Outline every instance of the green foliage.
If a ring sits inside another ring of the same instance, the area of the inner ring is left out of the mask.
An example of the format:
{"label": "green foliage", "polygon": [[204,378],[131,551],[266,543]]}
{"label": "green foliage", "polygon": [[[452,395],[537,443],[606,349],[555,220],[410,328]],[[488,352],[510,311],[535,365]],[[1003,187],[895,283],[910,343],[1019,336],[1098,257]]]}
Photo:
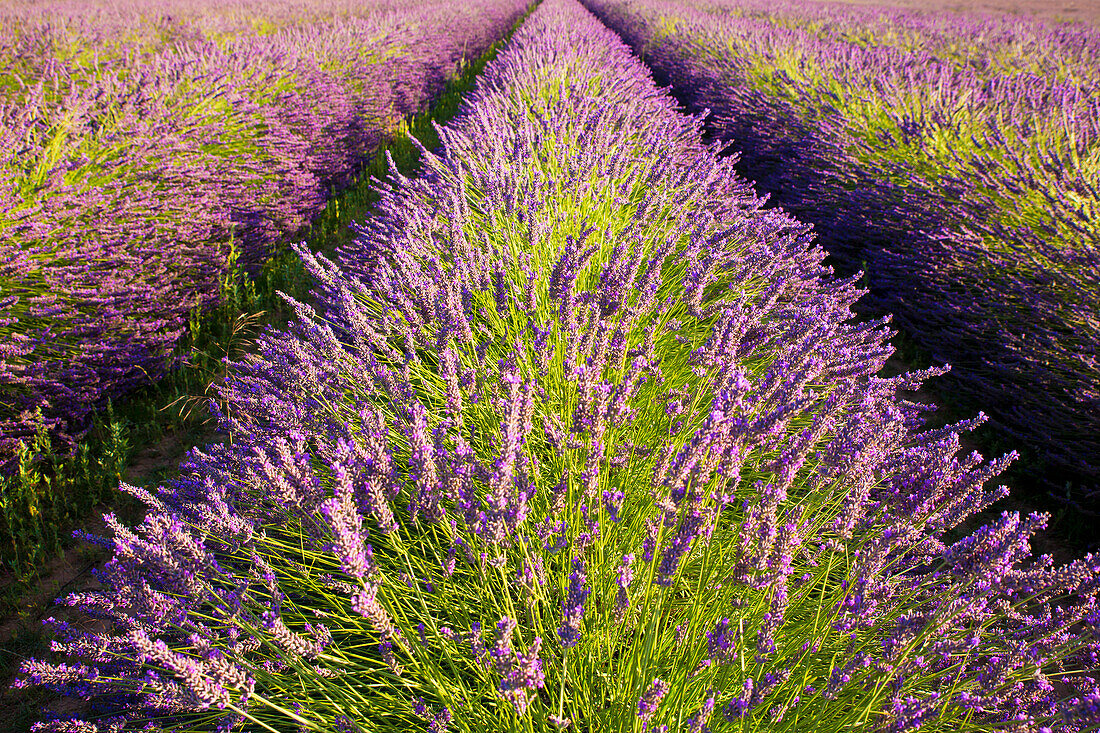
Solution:
{"label": "green foliage", "polygon": [[[74,451],[66,452],[52,443],[43,426],[34,440],[20,449],[16,473],[0,478],[0,617],[9,617],[25,604],[28,595],[39,583],[44,565],[74,543],[70,531],[86,522],[93,510],[108,508],[122,513],[139,511],[139,502],[115,490],[132,467],[133,458],[173,434],[209,437],[209,405],[216,384],[225,378],[226,361],[241,357],[262,327],[284,323],[289,315],[282,294],[301,300],[308,298],[312,281],[288,243],[304,239],[312,251],[329,254],[352,237],[351,222],[363,220],[377,200],[372,178],[382,178],[387,170],[386,154],[388,150],[399,170],[409,175],[418,166],[420,153],[409,137],[414,136],[429,150],[440,145],[432,123],[446,122],[458,111],[463,95],[473,87],[477,76],[505,41],[501,40],[489,48],[480,58],[465,62],[429,110],[400,122],[390,133],[383,146],[342,189],[332,189],[328,204],[299,235],[278,245],[256,273],[244,270],[233,242],[229,243],[229,266],[220,286],[218,305],[208,313],[192,312],[187,331],[172,358],[177,367],[165,379],[109,405],[94,419],[87,434]],[[0,671],[13,660],[0,660]]]}

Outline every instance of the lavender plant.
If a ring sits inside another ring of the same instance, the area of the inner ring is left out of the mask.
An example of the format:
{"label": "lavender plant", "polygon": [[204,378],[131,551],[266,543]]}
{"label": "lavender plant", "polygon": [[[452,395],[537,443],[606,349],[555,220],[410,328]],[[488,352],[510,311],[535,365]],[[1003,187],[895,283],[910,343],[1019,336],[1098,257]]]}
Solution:
{"label": "lavender plant", "polygon": [[343,183],[403,117],[422,110],[460,66],[499,39],[527,7],[521,0],[487,0],[459,5],[441,2],[347,4],[319,1],[264,8],[279,25],[261,33],[228,8],[202,15],[211,5],[191,2],[168,13],[154,3],[110,11],[90,5],[22,5],[0,10],[0,312],[0,463],[8,463],[19,440],[33,439],[39,409],[58,447],[70,450],[106,401],[161,378],[173,365],[173,351],[194,312],[208,312],[217,301],[220,282],[233,272],[232,251],[254,273],[276,243],[308,223],[323,205],[330,188]]}
{"label": "lavender plant", "polygon": [[764,203],[701,136],[700,121],[682,115],[618,38],[572,0],[546,0],[487,69],[458,120],[439,131],[445,147],[417,180],[394,174],[383,187],[381,209],[335,263],[301,252],[320,283],[317,308],[296,302],[297,321],[261,337],[261,353],[236,365],[224,393],[231,444],[193,452],[182,479],[152,492],[123,485],[150,508],[144,523],[96,540],[115,550],[99,591],[69,596],[64,602],[112,625],[96,635],[52,619],[62,660],[27,662],[20,685],[44,684],[92,703],[82,720],[42,722],[36,730],[454,730],[1044,730],[1088,731],[1097,725],[1097,556],[1060,566],[1029,556],[1028,536],[1046,519],[1009,515],[959,540],[950,531],[1005,491],[985,485],[1011,458],[958,457],[959,435],[979,421],[923,431],[922,408],[895,395],[929,374],[875,378],[888,353],[885,324],[850,322],[855,282],[830,279],[807,227]]}
{"label": "lavender plant", "polygon": [[945,393],[988,410],[998,439],[1027,449],[1029,459],[1013,469],[1041,493],[1051,492],[1095,513],[1099,497],[1100,335],[1094,314],[1100,309],[1097,142],[1100,126],[1096,68],[1100,39],[1094,27],[1042,23],[1038,20],[921,13],[884,8],[855,9],[819,3],[775,3],[752,0],[593,0],[585,4],[628,40],[693,110],[712,109],[710,132],[740,150],[743,170],[783,207],[818,228],[822,244],[844,272],[866,270],[874,311],[894,313],[903,332],[935,360],[954,365]]}

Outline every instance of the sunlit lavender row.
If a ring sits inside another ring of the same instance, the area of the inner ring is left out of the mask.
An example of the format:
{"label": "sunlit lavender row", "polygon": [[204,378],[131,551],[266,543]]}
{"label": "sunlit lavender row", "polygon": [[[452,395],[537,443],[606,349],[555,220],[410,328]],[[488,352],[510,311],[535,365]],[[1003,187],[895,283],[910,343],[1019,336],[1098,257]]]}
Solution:
{"label": "sunlit lavender row", "polygon": [[621,34],[694,110],[711,109],[710,131],[742,153],[742,170],[778,203],[817,227],[823,245],[845,271],[866,270],[877,310],[894,313],[903,331],[935,360],[954,366],[945,392],[988,411],[1003,442],[1028,449],[1025,470],[1056,494],[1100,509],[1100,256],[1100,79],[1100,31],[1084,25],[1056,25],[1017,17],[1009,19],[741,0],[586,0],[586,4]]}
{"label": "sunlit lavender row", "polygon": [[230,262],[230,242],[251,270],[265,258],[272,244],[308,223],[323,205],[329,190],[355,169],[402,116],[423,110],[461,65],[501,38],[528,4],[523,0],[393,3],[297,2],[257,4],[227,5],[198,0],[167,10],[154,3],[117,6],[85,2],[7,5],[0,13],[0,460],[17,440],[35,434],[37,408],[57,438],[80,434],[90,413],[118,395],[164,375],[172,349],[194,313],[213,304]]}
{"label": "sunlit lavender row", "polygon": [[719,150],[703,145],[700,121],[683,115],[626,46],[574,0],[545,0],[488,68],[418,178],[390,177],[375,215],[335,263],[301,252],[319,282],[316,307],[298,303],[293,324],[264,334],[257,354],[233,366],[221,422],[232,442],[193,453],[180,478],[153,492],[124,486],[148,505],[147,519],[132,530],[113,520],[103,589],[71,596],[64,602],[110,624],[102,634],[54,620],[56,660],[26,662],[23,679],[90,702],[76,721],[46,721],[37,730],[446,731],[1085,731],[1100,723],[1096,628],[1100,557],[1060,566],[1030,555],[1028,538],[1046,518],[1007,514],[970,535],[951,532],[1005,491],[989,483],[1011,458],[956,457],[965,424],[925,431],[924,408],[896,396],[926,375],[876,378],[890,352],[884,323],[856,323],[849,308],[861,294],[851,279],[833,279],[806,225],[763,204]]}
{"label": "sunlit lavender row", "polygon": [[[1029,73],[1036,76],[1080,83],[1094,82],[1100,72],[1100,36],[1092,26],[1082,23],[1050,22],[1030,15],[982,12],[936,12],[911,9],[904,10],[885,3],[864,5],[814,0],[803,2],[751,0],[692,2],[693,7],[715,16],[749,17],[769,20],[782,28],[805,31],[824,41],[851,43],[866,49],[891,49],[929,55],[937,61],[975,70],[983,75]],[[772,49],[779,51],[783,44],[776,44]]]}

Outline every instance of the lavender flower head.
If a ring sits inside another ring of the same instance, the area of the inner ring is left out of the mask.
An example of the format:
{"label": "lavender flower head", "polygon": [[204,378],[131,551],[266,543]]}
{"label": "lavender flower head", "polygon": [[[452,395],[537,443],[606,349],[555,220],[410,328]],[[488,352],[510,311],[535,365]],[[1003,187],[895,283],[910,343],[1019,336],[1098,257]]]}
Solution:
{"label": "lavender flower head", "polygon": [[580,626],[585,612],[585,603],[591,593],[591,589],[586,587],[587,579],[584,560],[580,557],[573,557],[573,571],[569,577],[569,585],[565,597],[561,603],[562,623],[557,631],[563,647],[568,648],[575,646],[581,638]]}
{"label": "lavender flower head", "polygon": [[662,699],[669,692],[669,684],[658,678],[655,678],[640,698],[637,705],[637,715],[643,722],[649,720],[656,711]]}

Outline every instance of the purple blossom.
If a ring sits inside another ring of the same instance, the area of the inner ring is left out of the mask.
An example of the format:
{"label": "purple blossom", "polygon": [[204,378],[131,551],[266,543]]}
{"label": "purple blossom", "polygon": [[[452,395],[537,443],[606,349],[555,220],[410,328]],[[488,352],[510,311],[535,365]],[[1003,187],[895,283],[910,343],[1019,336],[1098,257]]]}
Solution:
{"label": "purple blossom", "polygon": [[663,698],[669,690],[669,685],[659,678],[655,678],[638,701],[638,706],[637,715],[643,722],[647,722],[653,715]]}
{"label": "purple blossom", "polygon": [[568,648],[574,646],[581,639],[580,627],[585,611],[585,603],[592,590],[586,587],[587,579],[584,560],[580,557],[573,557],[573,571],[569,578],[569,587],[561,604],[562,616],[562,624],[557,631],[563,647]]}
{"label": "purple blossom", "polygon": [[372,572],[372,565],[369,559],[368,548],[362,526],[362,517],[355,507],[351,481],[345,468],[338,464],[333,467],[334,479],[334,497],[321,503],[321,509],[335,538],[335,542],[331,547],[340,559],[343,570],[354,578],[363,578]]}
{"label": "purple blossom", "polygon": [[715,707],[717,694],[714,689],[708,690],[706,699],[701,709],[688,718],[686,722],[688,731],[692,733],[708,733],[710,729],[707,724],[710,719]]}
{"label": "purple blossom", "polygon": [[513,703],[517,714],[523,715],[532,699],[527,693],[543,687],[544,683],[544,675],[539,654],[542,639],[537,636],[526,654],[517,652],[515,664],[505,674],[500,683],[499,689],[509,701]]}
{"label": "purple blossom", "polygon": [[741,692],[732,700],[727,704],[723,712],[724,717],[731,722],[736,722],[745,717],[748,713],[759,701],[759,695],[755,692],[753,680],[751,677],[744,681]]}
{"label": "purple blossom", "polygon": [[729,618],[724,618],[715,625],[713,630],[706,632],[708,651],[708,658],[721,664],[735,664],[739,658],[738,646],[740,639],[740,633],[730,629],[730,622]]}
{"label": "purple blossom", "polygon": [[377,595],[380,588],[375,584],[368,583],[365,589],[355,591],[352,597],[352,609],[368,620],[373,628],[380,633],[387,633],[393,630],[392,622],[388,613],[379,601]]}
{"label": "purple blossom", "polygon": [[447,706],[442,706],[439,711],[433,714],[422,697],[417,696],[413,701],[413,710],[415,714],[423,720],[428,723],[428,729],[429,733],[444,733],[448,728],[452,719],[452,714]]}
{"label": "purple blossom", "polygon": [[470,631],[468,636],[474,659],[482,666],[487,669],[491,667],[493,663],[490,652],[485,646],[481,638],[481,624],[477,622],[472,622]]}
{"label": "purple blossom", "polygon": [[665,549],[662,554],[656,577],[654,581],[657,585],[666,587],[671,586],[675,575],[684,556],[688,554],[694,541],[710,520],[709,513],[691,507],[680,519],[675,530],[665,543]]}
{"label": "purple blossom", "polygon": [[630,604],[630,600],[628,590],[633,580],[633,564],[635,557],[632,552],[623,556],[616,581],[617,587],[615,605],[613,611],[614,616],[617,620],[621,620],[625,615]]}
{"label": "purple blossom", "polygon": [[606,489],[603,494],[604,505],[611,521],[617,523],[620,519],[619,514],[625,494],[620,490],[611,491]]}
{"label": "purple blossom", "polygon": [[343,714],[335,716],[333,724],[335,729],[341,733],[362,733],[362,728],[348,716]]}

